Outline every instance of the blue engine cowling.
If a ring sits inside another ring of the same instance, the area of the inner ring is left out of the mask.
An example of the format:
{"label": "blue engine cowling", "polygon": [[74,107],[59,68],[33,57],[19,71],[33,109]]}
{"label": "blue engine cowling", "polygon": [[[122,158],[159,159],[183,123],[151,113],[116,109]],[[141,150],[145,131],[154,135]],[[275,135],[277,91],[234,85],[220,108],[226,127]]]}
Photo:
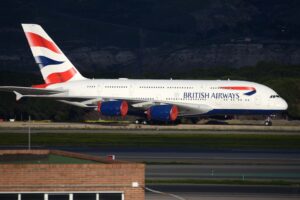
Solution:
{"label": "blue engine cowling", "polygon": [[127,115],[128,109],[128,103],[125,101],[119,100],[121,101],[115,101],[99,102],[98,105],[98,113],[99,111],[102,115],[109,116],[123,116],[123,117]]}
{"label": "blue engine cowling", "polygon": [[148,109],[146,113],[147,115],[148,120],[163,121],[175,121],[177,118],[178,114],[178,110],[177,106],[173,105],[156,105],[158,106],[153,106]]}

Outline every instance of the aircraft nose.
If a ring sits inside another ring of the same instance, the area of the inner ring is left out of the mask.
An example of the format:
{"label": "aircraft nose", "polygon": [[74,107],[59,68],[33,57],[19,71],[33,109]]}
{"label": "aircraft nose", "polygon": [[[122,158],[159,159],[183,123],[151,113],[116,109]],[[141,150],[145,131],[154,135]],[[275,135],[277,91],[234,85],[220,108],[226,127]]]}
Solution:
{"label": "aircraft nose", "polygon": [[280,106],[282,110],[287,110],[288,109],[288,105],[286,101],[283,99],[281,99],[281,101]]}

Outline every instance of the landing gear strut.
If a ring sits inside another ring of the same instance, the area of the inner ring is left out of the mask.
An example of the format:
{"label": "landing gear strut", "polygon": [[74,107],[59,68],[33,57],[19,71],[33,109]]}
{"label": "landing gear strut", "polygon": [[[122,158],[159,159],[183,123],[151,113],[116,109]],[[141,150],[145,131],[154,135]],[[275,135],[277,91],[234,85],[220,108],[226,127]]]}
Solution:
{"label": "landing gear strut", "polygon": [[199,122],[199,118],[195,117],[191,118],[190,119],[191,123],[193,124],[197,124]]}
{"label": "landing gear strut", "polygon": [[264,123],[265,126],[272,126],[271,116],[268,116]]}

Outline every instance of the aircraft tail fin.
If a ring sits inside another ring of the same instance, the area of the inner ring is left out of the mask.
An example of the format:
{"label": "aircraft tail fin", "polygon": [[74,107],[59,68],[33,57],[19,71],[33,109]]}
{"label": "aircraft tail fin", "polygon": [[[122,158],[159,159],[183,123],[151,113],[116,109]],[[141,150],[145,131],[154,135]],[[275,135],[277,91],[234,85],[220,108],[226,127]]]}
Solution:
{"label": "aircraft tail fin", "polygon": [[39,66],[44,80],[46,84],[52,84],[65,82],[79,80],[83,80],[87,79],[83,77],[75,67],[69,60],[55,43],[44,30],[40,25],[34,24],[21,24],[24,31],[31,50],[33,55],[36,62]]}

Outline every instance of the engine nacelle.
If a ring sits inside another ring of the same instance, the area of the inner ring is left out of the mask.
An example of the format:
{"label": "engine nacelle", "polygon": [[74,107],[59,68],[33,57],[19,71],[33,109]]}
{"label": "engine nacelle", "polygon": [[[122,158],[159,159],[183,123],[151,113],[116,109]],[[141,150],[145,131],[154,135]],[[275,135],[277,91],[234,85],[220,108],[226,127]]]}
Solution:
{"label": "engine nacelle", "polygon": [[165,121],[175,121],[177,118],[178,114],[178,110],[177,106],[173,105],[156,105],[158,106],[153,106],[148,109],[146,113],[147,115],[148,120]]}
{"label": "engine nacelle", "polygon": [[112,101],[100,102],[98,104],[98,109],[97,109],[102,115],[109,116],[123,116],[123,117],[127,115],[128,109],[128,103],[125,101],[120,100],[116,101]]}

